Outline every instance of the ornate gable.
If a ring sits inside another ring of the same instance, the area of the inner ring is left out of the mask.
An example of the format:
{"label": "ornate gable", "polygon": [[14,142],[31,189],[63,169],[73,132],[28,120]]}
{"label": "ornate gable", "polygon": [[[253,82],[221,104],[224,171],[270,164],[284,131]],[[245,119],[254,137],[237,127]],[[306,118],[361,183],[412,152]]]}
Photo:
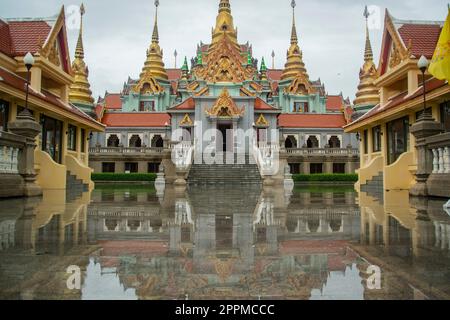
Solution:
{"label": "ornate gable", "polygon": [[185,115],[181,122],[180,121],[180,126],[185,127],[191,127],[193,126],[193,122],[189,115],[190,114],[185,114]]}
{"label": "ornate gable", "polygon": [[294,78],[289,86],[284,89],[284,93],[294,95],[307,95],[315,93],[316,91],[311,85],[304,73],[298,73],[298,75]]}
{"label": "ornate gable", "polygon": [[160,85],[156,79],[152,76],[150,72],[147,72],[139,81],[137,85],[133,88],[133,92],[142,94],[143,95],[155,95],[164,92],[164,88]]}
{"label": "ornate gable", "polygon": [[212,108],[206,110],[206,114],[211,117],[227,118],[240,117],[244,116],[245,108],[239,109],[231,97],[228,90],[225,87],[224,89],[218,98],[216,102]]}
{"label": "ornate gable", "polygon": [[260,114],[260,115],[255,124],[256,124],[257,127],[269,127],[269,123],[265,118],[263,114]]}
{"label": "ornate gable", "polygon": [[58,67],[61,67],[67,74],[72,74],[67,37],[67,33],[66,29],[65,20],[64,6],[63,6],[53,27],[47,39],[41,42],[39,53],[40,56],[46,58],[49,62]]}
{"label": "ornate gable", "polygon": [[382,47],[379,66],[379,76],[383,75],[387,71],[394,68],[404,61],[410,57],[410,53],[411,43],[405,44],[401,38],[395,25],[392,17],[386,9],[385,23],[383,36]]}
{"label": "ornate gable", "polygon": [[246,80],[252,80],[257,70],[251,65],[244,66],[246,63],[241,55],[239,51],[227,37],[223,37],[214,49],[205,58],[206,66],[201,65],[194,67],[194,73],[197,78],[212,83],[224,82],[227,83],[240,83]]}

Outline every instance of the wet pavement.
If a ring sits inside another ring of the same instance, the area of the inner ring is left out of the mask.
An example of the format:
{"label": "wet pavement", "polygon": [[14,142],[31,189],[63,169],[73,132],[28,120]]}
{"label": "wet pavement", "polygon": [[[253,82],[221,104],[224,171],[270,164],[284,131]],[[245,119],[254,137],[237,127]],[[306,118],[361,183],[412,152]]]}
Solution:
{"label": "wet pavement", "polygon": [[43,198],[5,200],[0,202],[0,299],[280,299],[450,299],[450,217],[443,209],[444,200],[424,200],[410,199],[407,192],[385,192],[382,197],[355,193],[351,187],[311,187],[297,188],[292,192],[245,187],[196,187],[181,193],[167,187],[163,193],[144,186],[99,186],[91,193],[71,195],[56,191],[46,191]]}

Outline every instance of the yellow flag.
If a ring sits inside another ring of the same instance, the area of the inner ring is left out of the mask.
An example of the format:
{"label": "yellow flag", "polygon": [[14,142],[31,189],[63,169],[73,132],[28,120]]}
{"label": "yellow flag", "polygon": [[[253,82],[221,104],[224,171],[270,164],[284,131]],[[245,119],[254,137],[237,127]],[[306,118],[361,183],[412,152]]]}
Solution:
{"label": "yellow flag", "polygon": [[429,72],[437,79],[450,81],[450,9],[447,18],[443,28],[433,57],[431,63],[429,67]]}

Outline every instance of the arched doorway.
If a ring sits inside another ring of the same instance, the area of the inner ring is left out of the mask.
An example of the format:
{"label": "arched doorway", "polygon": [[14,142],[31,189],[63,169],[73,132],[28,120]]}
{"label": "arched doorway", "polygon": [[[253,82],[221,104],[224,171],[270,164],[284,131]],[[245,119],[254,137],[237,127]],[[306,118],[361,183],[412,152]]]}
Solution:
{"label": "arched doorway", "polygon": [[159,135],[155,135],[152,140],[151,143],[151,147],[154,148],[162,148],[164,147],[164,143],[162,137]]}
{"label": "arched doorway", "polygon": [[313,136],[309,136],[308,140],[307,141],[307,147],[310,148],[319,148],[319,142],[317,138],[318,137]]}
{"label": "arched doorway", "polygon": [[285,143],[285,148],[288,149],[297,148],[297,139],[293,136],[291,135],[287,137]]}
{"label": "arched doorway", "polygon": [[142,141],[139,135],[134,135],[130,138],[129,145],[132,148],[138,148],[142,147]]}
{"label": "arched doorway", "polygon": [[119,146],[120,141],[117,135],[114,134],[110,136],[107,141],[107,147],[119,147]]}
{"label": "arched doorway", "polygon": [[333,136],[329,139],[328,144],[330,147],[331,148],[341,148],[341,143],[340,139],[336,136]]}

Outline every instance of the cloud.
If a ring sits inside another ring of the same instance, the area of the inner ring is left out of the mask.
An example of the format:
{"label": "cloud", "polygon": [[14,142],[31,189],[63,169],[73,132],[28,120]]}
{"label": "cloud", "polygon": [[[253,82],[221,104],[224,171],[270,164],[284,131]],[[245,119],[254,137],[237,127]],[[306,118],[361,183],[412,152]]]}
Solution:
{"label": "cloud", "polygon": [[[359,80],[358,76],[363,60],[365,33],[363,12],[365,4],[380,6],[382,20],[387,6],[393,16],[404,19],[444,20],[447,14],[446,3],[441,0],[401,0],[397,1],[375,0],[370,3],[360,0],[297,0],[296,17],[300,46],[303,51],[305,64],[311,79],[321,78],[330,94],[343,92],[345,96],[354,97]],[[90,81],[95,96],[102,95],[105,91],[118,92],[129,76],[138,77],[144,63],[146,50],[150,44],[154,21],[154,7],[152,2],[147,0],[85,0],[86,11],[84,27],[84,42],[87,62],[90,70]],[[277,1],[269,0],[231,0],[234,22],[238,29],[238,38],[241,43],[251,42],[254,55],[259,61],[264,56],[268,65],[272,66],[271,51],[275,50],[276,56],[275,68],[284,67],[286,52],[289,46],[292,18],[290,0]],[[160,0],[159,21],[160,44],[164,51],[164,59],[166,66],[172,68],[174,64],[173,51],[178,50],[178,67],[186,55],[189,59],[195,55],[196,45],[201,41],[209,44],[211,37],[211,29],[215,24],[219,0]],[[2,17],[28,17],[51,16],[57,13],[62,5],[77,5],[81,2],[75,1],[71,2],[58,0],[39,1],[25,0],[2,0]],[[381,45],[382,29],[370,31],[376,62]],[[70,47],[73,54],[78,33],[74,30],[69,30]]]}

